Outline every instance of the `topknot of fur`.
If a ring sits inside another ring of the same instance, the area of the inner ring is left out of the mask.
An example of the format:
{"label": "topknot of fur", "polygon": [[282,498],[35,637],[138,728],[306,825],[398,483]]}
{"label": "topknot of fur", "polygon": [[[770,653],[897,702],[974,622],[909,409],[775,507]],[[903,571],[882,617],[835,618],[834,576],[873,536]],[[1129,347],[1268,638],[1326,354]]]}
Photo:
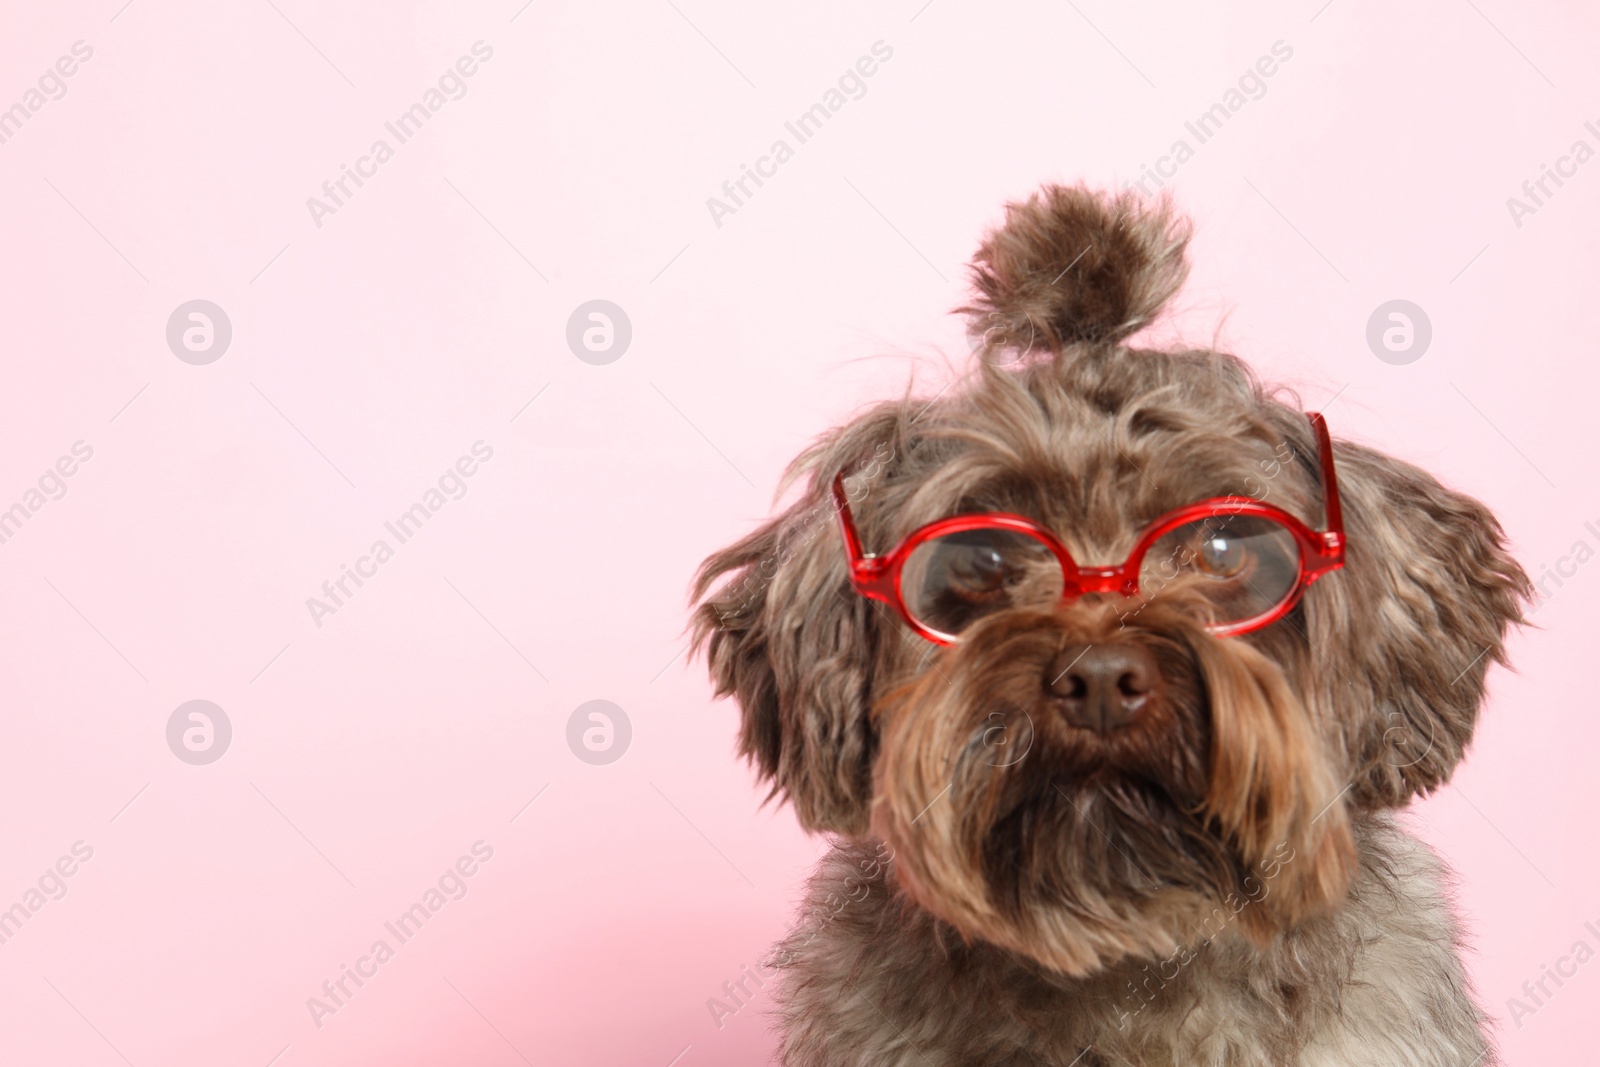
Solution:
{"label": "topknot of fur", "polygon": [[1183,254],[1191,231],[1166,200],[1147,200],[1130,191],[1100,195],[1082,186],[1047,185],[1024,201],[1007,204],[1005,224],[988,234],[972,261],[972,277],[976,293],[973,303],[958,309],[972,318],[969,329],[987,348],[1058,352],[1072,343],[1113,344],[1148,324],[1184,281],[1188,268]]}

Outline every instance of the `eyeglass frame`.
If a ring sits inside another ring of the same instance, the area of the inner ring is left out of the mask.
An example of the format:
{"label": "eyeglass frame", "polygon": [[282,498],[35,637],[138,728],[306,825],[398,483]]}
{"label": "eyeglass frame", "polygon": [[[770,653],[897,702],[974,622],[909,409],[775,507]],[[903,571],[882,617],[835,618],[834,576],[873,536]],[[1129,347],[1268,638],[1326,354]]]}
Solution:
{"label": "eyeglass frame", "polygon": [[1059,604],[1069,603],[1090,592],[1138,596],[1138,577],[1149,549],[1165,534],[1189,522],[1221,514],[1254,516],[1275,522],[1292,533],[1299,549],[1299,574],[1294,588],[1272,610],[1254,618],[1222,624],[1206,624],[1206,630],[1218,637],[1236,636],[1269,626],[1293,610],[1311,584],[1325,574],[1343,567],[1346,541],[1331,440],[1321,413],[1307,412],[1319,450],[1326,530],[1314,530],[1293,514],[1256,498],[1230,495],[1209,498],[1169,511],[1146,526],[1123,563],[1110,567],[1081,567],[1056,535],[1044,525],[1025,516],[1007,512],[986,512],[949,516],[918,527],[886,554],[865,554],[844,486],[845,471],[834,476],[832,491],[844,541],[851,585],[864,597],[887,604],[919,635],[935,644],[950,645],[960,641],[959,634],[947,634],[923,624],[906,607],[901,590],[902,570],[912,553],[923,544],[940,536],[982,529],[1003,529],[1033,537],[1051,550],[1060,567],[1064,587]]}

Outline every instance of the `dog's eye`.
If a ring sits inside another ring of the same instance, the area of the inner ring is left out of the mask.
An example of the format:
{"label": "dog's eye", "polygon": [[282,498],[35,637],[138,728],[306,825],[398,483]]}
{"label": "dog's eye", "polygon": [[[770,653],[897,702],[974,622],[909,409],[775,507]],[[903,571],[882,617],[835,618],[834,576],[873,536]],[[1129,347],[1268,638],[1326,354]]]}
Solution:
{"label": "dog's eye", "polygon": [[992,545],[979,545],[961,554],[949,569],[947,579],[952,590],[958,594],[979,598],[998,594],[1021,578],[1021,569],[1008,561],[1002,553]]}
{"label": "dog's eye", "polygon": [[1195,552],[1195,563],[1198,570],[1211,577],[1223,579],[1235,578],[1243,572],[1250,560],[1250,552],[1242,539],[1218,531],[1204,534]]}
{"label": "dog's eye", "polygon": [[1032,535],[1012,530],[986,528],[947,534],[927,540],[915,548],[902,567],[900,579],[902,598],[909,612],[925,626],[944,633],[955,634],[981,617],[1022,604],[1049,604],[1060,598],[1064,581],[1061,568],[1050,548]]}
{"label": "dog's eye", "polygon": [[1142,556],[1138,581],[1140,595],[1147,599],[1159,596],[1175,583],[1182,585],[1186,577],[1210,603],[1210,610],[1216,622],[1239,622],[1259,617],[1281,605],[1296,590],[1300,569],[1299,547],[1291,531],[1266,516],[1226,515],[1187,522],[1163,534]]}

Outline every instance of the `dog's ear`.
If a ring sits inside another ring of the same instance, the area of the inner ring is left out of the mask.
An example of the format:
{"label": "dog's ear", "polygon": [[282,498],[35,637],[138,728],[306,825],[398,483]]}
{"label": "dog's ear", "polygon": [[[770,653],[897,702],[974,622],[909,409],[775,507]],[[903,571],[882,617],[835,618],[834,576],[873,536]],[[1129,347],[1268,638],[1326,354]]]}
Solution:
{"label": "dog's ear", "polygon": [[1352,760],[1354,804],[1364,807],[1397,806],[1444,783],[1460,760],[1473,732],[1490,662],[1506,663],[1504,642],[1510,624],[1523,622],[1521,608],[1533,589],[1524,571],[1506,550],[1505,535],[1494,515],[1480,502],[1445,487],[1425,471],[1362,446],[1339,441],[1334,453],[1347,537],[1345,569],[1319,582],[1308,594],[1308,636],[1323,673],[1323,695]]}
{"label": "dog's ear", "polygon": [[705,653],[718,696],[734,695],[742,711],[738,747],[776,794],[789,798],[804,829],[857,835],[867,829],[871,791],[871,764],[877,741],[870,717],[871,678],[877,635],[869,616],[872,606],[852,588],[830,485],[840,469],[851,473],[850,484],[865,485],[893,462],[893,449],[883,445],[862,461],[860,453],[845,461],[853,446],[899,417],[886,414],[851,427],[800,458],[796,466],[810,469],[808,489],[790,508],[737,543],[709,557],[700,567],[693,590],[697,605],[692,625],[695,647]]}
{"label": "dog's ear", "polygon": [[1116,195],[1094,192],[1083,186],[1047,185],[1024,201],[1007,204],[1004,224],[988,234],[972,261],[973,303],[956,309],[970,316],[969,329],[989,349],[1057,352],[1074,343],[1114,343],[1149,323],[1181,285],[1187,273],[1184,251],[1191,231],[1167,200],[1146,200],[1130,190]]}

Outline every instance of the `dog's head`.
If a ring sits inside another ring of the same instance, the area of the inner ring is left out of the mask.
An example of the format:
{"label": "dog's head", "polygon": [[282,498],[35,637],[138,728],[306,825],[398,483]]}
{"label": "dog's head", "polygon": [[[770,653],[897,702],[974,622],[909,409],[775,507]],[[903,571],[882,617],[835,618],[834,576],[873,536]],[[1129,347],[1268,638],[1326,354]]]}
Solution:
{"label": "dog's head", "polygon": [[[827,435],[795,462],[807,490],[790,509],[702,565],[695,627],[720,693],[735,695],[743,712],[739,747],[811,830],[885,839],[894,848],[896,878],[915,901],[962,931],[1078,975],[1130,954],[1163,954],[1217,934],[1219,916],[1259,943],[1341,901],[1354,866],[1351,814],[1398,805],[1443,783],[1464,754],[1484,692],[1485,674],[1530,588],[1488,509],[1410,465],[1343,441],[1331,447],[1345,538],[1328,537],[1330,502],[1316,424],[1259,383],[1238,358],[1213,351],[1144,351],[1123,345],[1182,284],[1187,228],[1163,205],[1051,186],[1009,212],[975,257],[972,320],[980,362],[968,380],[933,400],[886,403]],[[880,562],[904,542],[891,575]],[[926,530],[942,518],[985,517]]]}

